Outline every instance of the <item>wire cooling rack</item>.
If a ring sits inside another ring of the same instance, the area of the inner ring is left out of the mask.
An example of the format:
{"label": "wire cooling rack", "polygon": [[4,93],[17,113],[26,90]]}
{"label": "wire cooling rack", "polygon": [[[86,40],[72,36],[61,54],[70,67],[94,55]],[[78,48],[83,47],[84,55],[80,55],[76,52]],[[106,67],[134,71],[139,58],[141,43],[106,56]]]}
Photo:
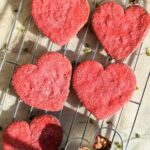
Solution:
{"label": "wire cooling rack", "polygon": [[[75,150],[79,147],[83,145],[90,145],[96,134],[101,134],[108,138],[113,144],[111,145],[115,145],[115,140],[118,139],[121,144],[122,149],[123,149],[127,150],[129,145],[132,133],[136,122],[141,105],[148,83],[150,79],[150,74],[148,74],[140,100],[139,102],[132,100],[130,101],[130,105],[132,104],[136,106],[137,108],[135,111],[135,115],[127,138],[125,143],[124,139],[121,133],[118,129],[119,124],[122,117],[122,112],[123,114],[124,107],[122,108],[120,112],[110,119],[113,123],[114,118],[116,119],[115,120],[113,124],[109,124],[108,120],[98,121],[97,122],[94,118],[94,125],[91,123],[93,119],[92,113],[91,115],[87,110],[85,114],[81,114],[80,112],[80,109],[83,108],[81,103],[77,102],[76,106],[74,106],[72,115],[71,117],[67,116],[65,116],[65,108],[59,112],[54,113],[59,119],[62,122],[66,117],[68,121],[69,119],[69,125],[65,126],[64,127],[64,137],[61,148],[59,149],[63,148],[67,150]],[[15,59],[11,60],[7,60],[7,56],[9,53],[9,47],[11,46],[12,38],[13,38],[17,22],[21,12],[24,2],[23,0],[20,0],[19,4],[17,9],[15,18],[11,28],[9,37],[7,41],[6,42],[6,46],[2,49],[3,53],[3,57],[1,61],[0,68],[0,76],[2,76],[3,70],[5,66],[5,64],[10,64],[12,65],[10,78],[9,78],[7,83],[6,88],[1,97],[0,106],[0,115],[2,115],[4,110],[3,109],[7,95],[11,90],[11,77],[15,69],[18,65],[19,60],[24,47],[26,35],[33,22],[31,17],[30,16],[26,22],[26,28],[24,34],[23,32],[23,37],[20,42],[21,43],[17,54]],[[86,26],[84,31],[83,32],[83,37],[80,41],[77,47],[77,55],[73,58],[74,68],[77,65],[81,56],[81,52],[85,43],[85,40],[90,29],[90,21]],[[40,32],[36,37],[31,60],[31,61],[27,63],[33,63],[36,56],[37,50],[39,45],[39,41],[42,36]],[[16,96],[17,99],[13,113],[12,118],[9,122],[16,120],[20,106],[23,102],[17,97]],[[76,125],[76,122],[78,119],[80,114],[81,120],[82,128],[80,136],[72,136],[72,134],[74,134],[73,130],[79,130],[76,128],[81,128]],[[142,48],[142,44],[137,52],[138,52],[135,58],[134,59],[133,70],[135,71],[136,69],[140,54]],[[28,109],[29,108],[27,112],[26,119],[28,122],[33,116],[33,112],[35,108],[31,107],[30,109],[28,105]],[[95,46],[94,51],[91,57],[94,60],[99,50],[100,46],[98,40]],[[62,53],[67,56],[68,52],[68,44],[64,46],[60,49]],[[47,45],[47,51],[51,51],[53,44],[50,40]],[[93,11],[97,4],[96,0],[92,3],[91,13],[91,15]],[[109,64],[112,60],[108,55],[107,58],[105,62],[105,64]],[[92,132],[90,131],[89,131],[91,126],[94,126]],[[46,111],[42,113],[48,113],[52,114],[53,113],[49,112]],[[129,1],[126,1],[126,5],[129,5]],[[143,5],[143,1],[141,1],[139,5]],[[88,135],[88,140],[86,134],[88,133],[90,132],[90,135]],[[72,109],[69,109],[69,114],[71,110]],[[114,149],[116,149],[115,146]],[[109,137],[108,135],[109,132]]]}

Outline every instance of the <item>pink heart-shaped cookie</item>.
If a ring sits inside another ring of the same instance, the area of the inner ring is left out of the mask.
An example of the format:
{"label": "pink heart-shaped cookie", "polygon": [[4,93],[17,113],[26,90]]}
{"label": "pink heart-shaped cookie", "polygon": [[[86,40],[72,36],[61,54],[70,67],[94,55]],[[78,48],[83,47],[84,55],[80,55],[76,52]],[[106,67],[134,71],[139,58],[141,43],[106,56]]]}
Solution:
{"label": "pink heart-shaped cookie", "polygon": [[88,19],[90,11],[90,8],[87,0],[32,0],[32,17],[40,31],[41,31],[49,38],[54,42],[60,45],[65,45],[73,36],[77,34],[80,29],[84,26]]}
{"label": "pink heart-shaped cookie", "polygon": [[25,103],[29,105],[40,109],[52,111],[57,111],[62,109],[63,105],[67,98],[69,93],[69,89],[72,70],[72,67],[69,60],[66,57],[59,53],[54,52],[52,53],[47,53],[41,56],[37,62],[36,65],[31,64],[23,65],[17,68],[12,78],[12,85],[16,92]]}
{"label": "pink heart-shaped cookie", "polygon": [[73,86],[76,93],[85,107],[92,113],[96,116],[97,119],[103,119],[107,117],[111,116],[119,110],[123,105],[124,104],[129,101],[136,87],[136,81],[134,73],[132,71],[127,65],[123,64],[110,64],[105,70],[102,65],[95,61],[86,61],[82,63],[76,68],[76,69],[73,76]]}
{"label": "pink heart-shaped cookie", "polygon": [[123,7],[118,4],[114,2],[107,2],[97,7],[92,18],[92,27],[98,39],[101,43],[105,49],[108,54],[109,55],[113,58],[118,59],[123,59],[125,58],[139,47],[147,33],[150,26],[150,16],[142,7],[135,5],[128,7],[125,11]]}
{"label": "pink heart-shaped cookie", "polygon": [[23,121],[18,121],[14,122],[8,126],[5,130],[3,134],[3,150],[57,150],[59,147],[61,143],[63,134],[63,131],[60,124],[59,119],[58,121],[55,117],[47,115],[41,115],[43,116],[36,117],[30,124],[30,126],[27,122]]}

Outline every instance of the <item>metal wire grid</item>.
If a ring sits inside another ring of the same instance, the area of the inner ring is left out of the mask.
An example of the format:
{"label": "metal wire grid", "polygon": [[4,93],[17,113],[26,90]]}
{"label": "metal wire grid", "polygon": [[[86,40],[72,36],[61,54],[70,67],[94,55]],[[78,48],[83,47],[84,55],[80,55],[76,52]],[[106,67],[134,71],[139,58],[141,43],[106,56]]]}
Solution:
{"label": "metal wire grid", "polygon": [[[28,23],[28,24],[24,33],[23,38],[21,42],[21,45],[18,52],[16,60],[13,62],[6,59],[14,32],[15,27],[21,11],[23,4],[23,0],[20,0],[18,7],[18,11],[16,14],[12,27],[7,43],[6,47],[7,48],[3,49],[4,53],[2,61],[0,65],[0,74],[1,76],[2,69],[5,63],[9,63],[13,65],[13,70],[11,75],[11,77],[13,73],[18,64],[18,61],[22,52],[25,41],[26,34],[30,27],[32,19],[30,16]],[[112,128],[104,127],[104,124],[105,120],[101,121],[97,121],[101,123],[101,125],[98,131],[100,133],[102,132],[100,131],[104,129],[108,130],[112,130],[113,132],[112,142],[114,142],[114,137],[115,139],[116,134],[118,134],[121,140],[122,146],[125,148],[123,149],[127,150],[134,127],[140,108],[142,102],[150,77],[150,72],[149,74],[146,81],[143,92],[141,97],[140,102],[133,101],[131,100],[130,102],[136,105],[137,105],[137,109],[136,113],[127,142],[126,146],[124,147],[123,142],[123,140],[121,136],[117,130],[122,114],[124,108],[123,107],[119,113],[119,116],[116,124],[114,128]],[[64,133],[67,137],[67,139],[65,145],[65,149],[67,149],[67,147],[70,143],[76,139],[80,139],[80,147],[85,139],[84,138],[85,134],[90,121],[91,113],[89,113],[82,136],[78,138],[70,139],[69,139],[73,128],[74,128],[76,118],[77,118],[78,111],[80,107],[81,103],[79,102],[75,112],[72,120],[69,121],[71,121],[71,125],[68,134]],[[88,31],[89,31],[90,23],[88,23],[83,38],[79,47],[77,56],[75,60],[75,66],[76,66],[78,62],[80,57],[80,53],[82,49],[82,47],[85,41]],[[1,115],[6,96],[10,89],[11,78],[10,78],[7,84],[7,88],[0,103],[0,115]],[[33,63],[37,49],[39,45],[38,42],[41,37],[41,36],[40,32],[36,39],[34,47],[34,54],[33,52],[31,63]],[[13,116],[12,121],[15,120],[19,107],[22,102],[18,97],[17,99],[18,101],[16,105],[15,111]],[[142,44],[138,51],[138,55],[137,55],[133,70],[135,71],[142,47]],[[100,46],[98,40],[96,45],[94,53],[92,57],[93,61],[94,60],[98,50],[99,46]],[[51,49],[53,45],[53,44],[49,39],[49,42],[47,46],[48,51],[51,51]],[[67,45],[66,45],[62,47],[62,49],[65,56],[67,53]],[[34,108],[32,107],[31,107],[28,114],[27,120],[29,120],[30,115],[31,115]],[[96,5],[97,1],[95,0],[92,7],[92,13]],[[63,110],[62,109],[59,113],[59,119],[61,119]],[[108,57],[106,64],[110,63],[110,58]],[[130,3],[128,2],[130,1],[126,1],[126,4]],[[45,113],[48,113],[46,110]],[[103,0],[101,0],[102,3]]]}

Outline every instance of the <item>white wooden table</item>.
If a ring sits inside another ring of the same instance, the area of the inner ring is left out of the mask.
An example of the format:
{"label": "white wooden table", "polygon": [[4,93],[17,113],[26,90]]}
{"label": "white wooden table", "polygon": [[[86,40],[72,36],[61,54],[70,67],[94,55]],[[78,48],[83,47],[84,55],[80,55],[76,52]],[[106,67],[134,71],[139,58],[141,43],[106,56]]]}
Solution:
{"label": "white wooden table", "polygon": [[[8,47],[9,51],[6,56],[6,60],[2,66],[2,70],[0,74],[0,98],[2,110],[0,116],[0,125],[4,128],[10,123],[15,115],[15,120],[26,120],[28,116],[28,112],[30,111],[30,107],[26,105],[22,102],[18,103],[19,100],[9,84],[14,68],[15,64],[21,65],[22,64],[29,63],[36,60],[36,58],[47,51],[59,51],[63,53],[60,47],[56,45],[51,43],[47,38],[42,35],[40,35],[38,30],[30,18],[30,0],[23,0],[21,12],[16,22],[10,43]],[[136,122],[131,138],[129,145],[128,150],[150,150],[150,121],[149,117],[150,111],[150,79],[147,83],[147,86],[145,87],[146,81],[150,71],[150,56],[146,56],[146,48],[150,46],[150,32],[145,39],[140,49],[134,53],[125,61],[134,71],[136,75],[138,84],[138,89],[134,94],[132,100],[138,103],[142,100],[141,106]],[[78,59],[78,61],[82,61],[87,59],[91,59],[96,49],[96,44],[97,46],[97,51],[95,59],[105,65],[108,58],[106,54],[102,48],[97,43],[97,39],[93,33],[89,28],[87,36],[85,33],[87,29],[85,26],[68,44],[66,54],[71,61]],[[82,137],[84,132],[85,126],[88,119],[89,114],[84,107],[79,107],[79,100],[75,95],[72,88],[67,102],[66,103],[60,119],[62,123],[64,130],[67,134],[70,132],[68,139],[72,140],[73,138]],[[2,63],[5,52],[3,50],[9,38],[9,34],[13,26],[12,26],[14,22],[20,2],[20,0],[0,0],[0,63]],[[131,102],[129,102],[124,108],[121,117],[117,130],[122,137],[125,146],[139,105]],[[94,117],[92,116],[90,117],[94,119],[94,121],[90,121],[85,132],[84,139],[90,140],[92,136],[96,133],[96,130],[100,128],[102,121],[98,124]],[[106,127],[115,128],[120,112],[118,112],[115,117],[106,119],[103,126]],[[85,42],[89,44],[93,51],[90,55],[85,55],[83,52]],[[77,148],[75,143],[78,143],[82,140],[73,140],[71,145],[74,147],[68,147],[68,150],[76,150]],[[111,138],[114,132],[106,131],[104,128],[101,133],[109,138]],[[144,0],[144,6],[150,13],[150,0]],[[44,112],[33,108],[32,114],[38,114],[42,113]],[[70,130],[75,114],[77,115],[74,123],[71,130]],[[85,40],[83,46],[80,45],[82,41],[84,36],[85,36]],[[119,138],[115,137],[114,141],[121,142]],[[140,134],[140,138],[135,137],[136,133]],[[2,137],[2,131],[0,131],[0,140]],[[64,133],[64,144],[67,137],[66,137]],[[94,0],[90,0],[90,4],[92,5]],[[143,92],[144,88],[146,88],[144,95],[143,96]],[[109,120],[112,124],[105,123]],[[55,115],[59,116],[59,113],[55,113]],[[123,0],[121,4],[126,3]],[[21,52],[19,57],[18,55],[19,51]],[[17,110],[17,105],[19,106]]]}

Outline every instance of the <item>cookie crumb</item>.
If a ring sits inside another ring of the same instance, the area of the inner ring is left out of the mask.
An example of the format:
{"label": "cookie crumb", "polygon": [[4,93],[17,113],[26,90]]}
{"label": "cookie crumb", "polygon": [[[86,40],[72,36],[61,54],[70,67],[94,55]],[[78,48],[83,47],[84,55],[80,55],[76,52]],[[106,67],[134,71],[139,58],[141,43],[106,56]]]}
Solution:
{"label": "cookie crumb", "polygon": [[146,48],[146,55],[149,56],[150,56],[150,48]]}
{"label": "cookie crumb", "polygon": [[140,134],[138,133],[136,133],[135,136],[136,138],[140,138]]}

